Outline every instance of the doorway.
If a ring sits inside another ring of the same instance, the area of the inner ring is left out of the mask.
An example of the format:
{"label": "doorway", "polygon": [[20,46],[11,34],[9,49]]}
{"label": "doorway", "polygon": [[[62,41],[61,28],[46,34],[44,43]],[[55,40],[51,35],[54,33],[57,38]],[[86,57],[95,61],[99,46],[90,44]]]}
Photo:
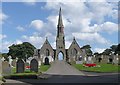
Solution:
{"label": "doorway", "polygon": [[58,55],[58,60],[64,60],[64,57],[62,52],[61,51]]}

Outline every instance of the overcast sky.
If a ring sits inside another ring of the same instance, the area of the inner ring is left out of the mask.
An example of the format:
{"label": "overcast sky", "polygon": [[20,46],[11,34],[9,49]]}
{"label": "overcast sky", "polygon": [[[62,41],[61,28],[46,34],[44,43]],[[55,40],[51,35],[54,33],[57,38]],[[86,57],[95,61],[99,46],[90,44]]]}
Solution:
{"label": "overcast sky", "polygon": [[69,2],[62,1],[52,2],[48,1],[44,2],[37,2],[34,0],[29,0],[33,2],[30,2],[3,2],[1,6],[2,7],[0,13],[0,23],[2,27],[2,30],[0,36],[1,41],[2,39],[2,44],[0,48],[0,52],[8,52],[8,47],[13,44],[19,44],[23,42],[29,42],[35,46],[35,47],[40,49],[44,42],[47,36],[49,41],[53,48],[55,48],[56,44],[56,30],[57,32],[58,15],[59,9],[61,6],[62,10],[62,15],[64,27],[65,37],[66,48],[70,48],[69,47],[72,42],[74,36],[75,37],[80,47],[85,46],[83,45],[89,44],[94,52],[101,52],[105,49],[110,47],[113,44],[118,44],[118,3],[116,2],[107,2],[104,0],[101,1],[103,2],[94,2],[94,0],[82,2],[78,1],[74,2],[72,0]]}

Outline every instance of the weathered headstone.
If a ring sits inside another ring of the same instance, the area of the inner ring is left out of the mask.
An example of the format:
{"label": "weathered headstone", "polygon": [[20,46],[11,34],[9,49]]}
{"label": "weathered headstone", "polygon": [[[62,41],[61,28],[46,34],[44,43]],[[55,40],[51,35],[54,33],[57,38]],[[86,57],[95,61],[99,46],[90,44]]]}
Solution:
{"label": "weathered headstone", "polygon": [[89,56],[87,61],[85,62],[88,64],[89,64],[93,63],[92,59],[93,58]]}
{"label": "weathered headstone", "polygon": [[48,65],[49,65],[49,58],[47,56],[45,59],[45,63],[43,64]]}
{"label": "weathered headstone", "polygon": [[83,61],[76,61],[76,64],[83,64]]}
{"label": "weathered headstone", "polygon": [[11,65],[10,67],[9,62],[5,61],[3,61],[2,64],[2,73],[3,75],[7,75],[11,74]]}
{"label": "weathered headstone", "polygon": [[17,63],[16,64],[16,72],[19,73],[23,73],[25,69],[25,64],[23,60],[22,59],[18,59]]}
{"label": "weathered headstone", "polygon": [[30,71],[38,72],[38,61],[36,59],[32,59],[30,63]]}

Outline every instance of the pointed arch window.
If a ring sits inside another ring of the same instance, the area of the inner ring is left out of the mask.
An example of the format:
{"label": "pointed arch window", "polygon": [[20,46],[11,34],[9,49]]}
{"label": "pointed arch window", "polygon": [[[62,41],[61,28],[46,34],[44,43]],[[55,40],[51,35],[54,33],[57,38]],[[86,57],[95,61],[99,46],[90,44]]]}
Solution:
{"label": "pointed arch window", "polygon": [[73,56],[75,56],[76,58],[77,54],[77,50],[75,48],[71,50],[72,57]]}
{"label": "pointed arch window", "polygon": [[49,50],[47,48],[46,50],[46,56],[49,56],[50,54]]}

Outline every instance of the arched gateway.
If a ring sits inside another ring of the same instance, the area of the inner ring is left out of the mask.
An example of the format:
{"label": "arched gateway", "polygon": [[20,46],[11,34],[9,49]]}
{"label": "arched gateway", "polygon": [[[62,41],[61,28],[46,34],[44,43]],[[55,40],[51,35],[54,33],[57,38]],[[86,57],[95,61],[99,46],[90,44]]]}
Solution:
{"label": "arched gateway", "polygon": [[[82,55],[83,53],[75,39],[76,38],[74,38],[72,43],[68,49],[65,49],[65,38],[64,31],[64,27],[62,19],[62,14],[61,9],[60,7],[59,14],[57,28],[56,44],[56,49],[53,49],[49,42],[47,38],[46,39],[42,47],[40,47],[42,48],[35,51],[38,51],[34,53],[37,53],[33,55],[36,56],[38,56],[38,59],[42,61],[46,58],[44,57],[49,57],[47,56],[52,57],[49,59],[52,60],[51,58],[53,58],[55,60],[60,60],[69,61],[73,61],[71,60],[78,61],[76,60],[80,58],[77,57],[82,56],[84,55]],[[60,54],[62,54],[62,55],[61,59],[60,56],[59,58]]]}

